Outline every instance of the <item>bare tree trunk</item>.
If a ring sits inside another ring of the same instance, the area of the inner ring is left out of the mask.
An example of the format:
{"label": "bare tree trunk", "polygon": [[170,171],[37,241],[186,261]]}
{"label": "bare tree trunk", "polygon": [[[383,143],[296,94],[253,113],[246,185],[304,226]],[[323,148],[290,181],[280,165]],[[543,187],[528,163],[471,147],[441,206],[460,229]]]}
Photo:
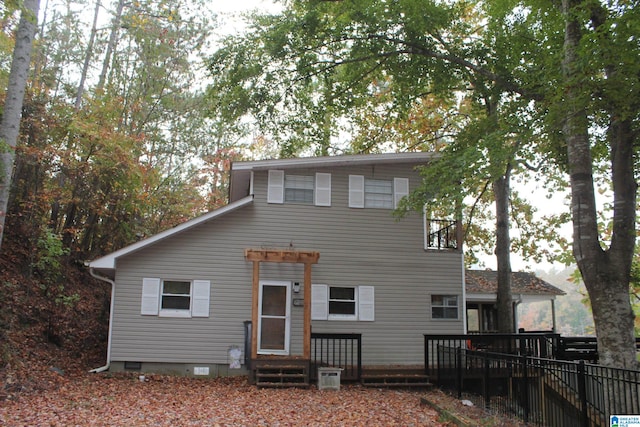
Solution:
{"label": "bare tree trunk", "polygon": [[592,171],[593,167],[588,129],[589,125],[581,84],[581,64],[579,56],[582,24],[577,18],[576,7],[583,3],[579,0],[562,0],[562,11],[565,17],[565,31],[563,69],[566,117],[563,126],[564,137],[567,145],[572,200],[571,205],[573,228],[573,252],[591,300],[597,337],[600,363],[610,367],[637,369],[637,365],[634,334],[634,314],[630,303],[629,286],[631,262],[635,240],[635,209],[637,188],[633,176],[633,139],[630,124],[615,118],[611,121],[609,136],[611,144],[612,178],[614,189],[614,210],[612,242],[608,250],[603,249],[598,233],[596,204]]}
{"label": "bare tree trunk", "polygon": [[99,15],[101,4],[101,0],[96,0],[96,4],[94,12],[94,15],[90,37],[87,47],[86,53],[80,80],[77,90],[75,104],[75,108],[77,109],[80,107],[84,90],[84,86],[86,79],[91,59],[93,52],[94,46],[97,30],[97,23]]}
{"label": "bare tree trunk", "polygon": [[39,0],[24,0],[21,13],[21,17],[16,34],[15,44],[4,108],[0,125],[0,155],[2,160],[0,164],[0,248],[2,242],[12,176],[15,154],[15,149],[18,139],[25,91],[30,64],[33,42],[37,28],[37,20],[39,8]]}
{"label": "bare tree trunk", "polygon": [[119,0],[118,3],[115,16],[111,27],[111,31],[104,60],[102,69],[96,89],[99,91],[103,89],[105,84],[111,58],[117,42],[117,37],[119,32],[121,19],[125,3],[125,0]]}
{"label": "bare tree trunk", "polygon": [[496,247],[495,251],[497,260],[497,320],[499,333],[513,333],[515,330],[514,323],[513,304],[511,288],[511,279],[512,273],[510,261],[509,199],[510,195],[510,183],[511,165],[509,164],[504,175],[498,179],[493,184],[493,188],[496,207]]}

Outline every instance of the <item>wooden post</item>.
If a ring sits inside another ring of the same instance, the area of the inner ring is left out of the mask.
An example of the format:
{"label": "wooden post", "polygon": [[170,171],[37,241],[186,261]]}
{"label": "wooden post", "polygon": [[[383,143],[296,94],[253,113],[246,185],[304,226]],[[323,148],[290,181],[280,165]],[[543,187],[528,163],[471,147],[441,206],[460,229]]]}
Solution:
{"label": "wooden post", "polygon": [[253,261],[252,293],[252,347],[251,356],[252,360],[257,359],[258,352],[257,348],[258,338],[258,323],[259,301],[259,281],[260,261]]}
{"label": "wooden post", "polygon": [[312,265],[317,263],[319,258],[319,253],[314,251],[304,251],[281,249],[254,249],[246,248],[245,251],[245,260],[253,262],[252,295],[252,359],[257,359],[258,355],[259,288],[260,262],[291,263],[304,263],[304,297],[303,354],[305,359],[310,359],[311,347],[311,271]]}
{"label": "wooden post", "polygon": [[311,279],[311,266],[312,264],[308,262],[304,264],[304,301],[303,336],[303,355],[304,359],[309,360],[311,351]]}

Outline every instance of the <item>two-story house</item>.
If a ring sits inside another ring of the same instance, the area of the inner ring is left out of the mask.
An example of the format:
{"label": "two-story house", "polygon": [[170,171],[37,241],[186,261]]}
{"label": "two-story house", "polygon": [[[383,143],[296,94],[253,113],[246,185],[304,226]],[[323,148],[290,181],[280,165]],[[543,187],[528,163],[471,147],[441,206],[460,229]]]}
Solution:
{"label": "two-story house", "polygon": [[414,211],[399,219],[391,214],[400,201],[422,182],[417,167],[428,165],[433,153],[399,153],[237,162],[232,165],[228,205],[88,263],[93,275],[113,284],[107,365],[99,370],[133,370],[216,376],[236,373],[230,350],[242,349],[255,368],[261,360],[297,360],[306,363],[316,358],[321,344],[312,344],[312,334],[357,334],[361,339],[360,355],[363,366],[416,365],[424,364],[423,333],[464,333],[464,277],[463,256],[455,220],[426,218]]}

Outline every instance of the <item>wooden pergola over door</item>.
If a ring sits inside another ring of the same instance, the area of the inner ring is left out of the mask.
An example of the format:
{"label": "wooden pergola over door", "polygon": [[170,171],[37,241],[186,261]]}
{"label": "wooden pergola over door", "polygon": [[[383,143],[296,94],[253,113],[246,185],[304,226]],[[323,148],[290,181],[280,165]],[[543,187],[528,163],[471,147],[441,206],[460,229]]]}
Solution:
{"label": "wooden pergola over door", "polygon": [[252,293],[252,331],[252,359],[257,359],[258,355],[258,324],[259,302],[260,262],[291,263],[300,263],[304,264],[304,312],[303,319],[304,323],[303,328],[303,357],[310,360],[311,344],[311,265],[318,263],[319,253],[314,251],[289,250],[269,249],[245,249],[245,260],[253,262]]}

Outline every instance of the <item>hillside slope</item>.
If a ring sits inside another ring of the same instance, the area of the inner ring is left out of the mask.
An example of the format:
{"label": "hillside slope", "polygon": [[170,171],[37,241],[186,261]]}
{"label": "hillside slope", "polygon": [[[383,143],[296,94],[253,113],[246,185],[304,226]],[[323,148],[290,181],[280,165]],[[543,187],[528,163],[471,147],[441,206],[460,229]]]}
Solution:
{"label": "hillside slope", "polygon": [[85,267],[62,257],[56,272],[50,275],[34,267],[33,249],[28,247],[21,239],[5,235],[0,258],[0,401],[21,392],[46,389],[58,378],[75,371],[85,371],[104,365],[105,361],[108,326],[110,286],[91,277]]}

